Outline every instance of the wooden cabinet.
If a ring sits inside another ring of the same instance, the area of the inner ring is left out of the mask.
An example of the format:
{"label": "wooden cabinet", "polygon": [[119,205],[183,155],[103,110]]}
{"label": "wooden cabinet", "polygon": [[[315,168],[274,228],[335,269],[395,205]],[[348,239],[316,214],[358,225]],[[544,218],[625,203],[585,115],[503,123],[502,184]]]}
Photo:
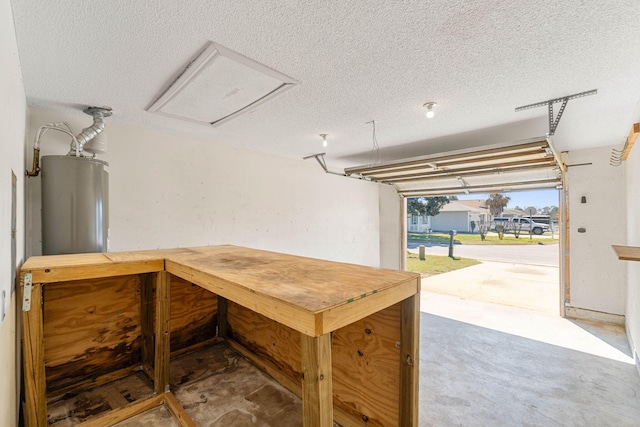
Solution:
{"label": "wooden cabinet", "polygon": [[302,397],[303,426],[332,426],[334,421],[344,426],[418,426],[419,275],[320,260],[231,246],[214,246],[186,249],[32,257],[22,267],[24,367],[25,377],[25,418],[28,426],[47,426],[48,418],[47,404],[62,395],[97,386],[141,372],[151,381],[152,391],[144,398],[134,399],[120,407],[85,418],[84,425],[110,425],[162,404],[172,413],[178,425],[196,425],[169,389],[171,359],[215,343],[229,346],[294,393]]}

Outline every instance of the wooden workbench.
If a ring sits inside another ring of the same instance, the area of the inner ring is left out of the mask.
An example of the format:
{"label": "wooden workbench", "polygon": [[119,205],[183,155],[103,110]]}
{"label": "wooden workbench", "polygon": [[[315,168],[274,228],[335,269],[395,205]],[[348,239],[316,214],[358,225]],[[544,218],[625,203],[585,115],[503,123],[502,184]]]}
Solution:
{"label": "wooden workbench", "polygon": [[21,275],[25,389],[25,418],[28,426],[47,426],[47,402],[57,396],[112,381],[142,369],[154,383],[154,395],[88,419],[83,425],[110,425],[163,403],[181,425],[195,425],[168,388],[170,358],[222,340],[303,399],[303,426],[332,426],[334,420],[344,426],[418,426],[419,275],[411,273],[379,269],[230,246],[214,246],[185,249],[32,257],[24,264]]}

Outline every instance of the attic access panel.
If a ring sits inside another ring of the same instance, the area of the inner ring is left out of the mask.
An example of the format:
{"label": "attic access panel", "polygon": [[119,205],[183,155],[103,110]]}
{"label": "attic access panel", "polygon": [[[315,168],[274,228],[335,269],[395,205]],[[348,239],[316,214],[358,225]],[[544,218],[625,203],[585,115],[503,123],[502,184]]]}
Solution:
{"label": "attic access panel", "polygon": [[186,65],[179,77],[148,107],[147,111],[173,118],[213,126],[217,126],[254,108],[298,84],[296,80],[232,50],[213,42],[208,42],[200,55]]}
{"label": "attic access panel", "polygon": [[513,143],[491,145],[472,149],[459,150],[373,165],[369,165],[345,169],[345,175],[364,178],[373,181],[393,185],[402,196],[409,197],[419,197],[482,193],[504,192],[545,188],[559,188],[562,184],[561,168],[546,137],[540,137]]}

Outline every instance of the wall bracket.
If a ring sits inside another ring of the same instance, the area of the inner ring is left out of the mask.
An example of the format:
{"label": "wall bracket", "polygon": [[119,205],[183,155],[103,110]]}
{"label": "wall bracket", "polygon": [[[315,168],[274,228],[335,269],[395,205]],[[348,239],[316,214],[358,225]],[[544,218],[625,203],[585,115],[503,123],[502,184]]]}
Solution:
{"label": "wall bracket", "polygon": [[615,148],[611,150],[610,161],[610,165],[615,166],[620,166],[624,160],[626,160],[628,156],[631,149],[640,133],[640,123],[636,123],[632,125],[632,126],[628,136],[625,141],[623,148],[620,150],[615,149]]}
{"label": "wall bracket", "polygon": [[31,306],[32,276],[31,272],[24,275],[23,298],[22,307],[22,311],[26,312],[30,311]]}

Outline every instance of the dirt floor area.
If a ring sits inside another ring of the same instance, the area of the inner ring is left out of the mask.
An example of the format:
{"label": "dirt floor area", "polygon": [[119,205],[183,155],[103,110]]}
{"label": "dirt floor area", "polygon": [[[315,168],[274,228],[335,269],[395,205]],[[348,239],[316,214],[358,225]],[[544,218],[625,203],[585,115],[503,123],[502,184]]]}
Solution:
{"label": "dirt floor area", "polygon": [[[237,353],[221,343],[174,360],[171,364],[170,379],[170,389],[196,424],[217,427],[255,426],[260,427],[290,427],[302,425],[302,406],[301,399],[255,367]],[[130,402],[149,396],[153,393],[152,385],[143,373],[139,373],[82,393],[70,394],[49,403],[49,425],[57,427],[72,426],[100,413],[123,406]],[[138,427],[178,426],[167,409],[162,405],[116,425],[120,426]]]}

